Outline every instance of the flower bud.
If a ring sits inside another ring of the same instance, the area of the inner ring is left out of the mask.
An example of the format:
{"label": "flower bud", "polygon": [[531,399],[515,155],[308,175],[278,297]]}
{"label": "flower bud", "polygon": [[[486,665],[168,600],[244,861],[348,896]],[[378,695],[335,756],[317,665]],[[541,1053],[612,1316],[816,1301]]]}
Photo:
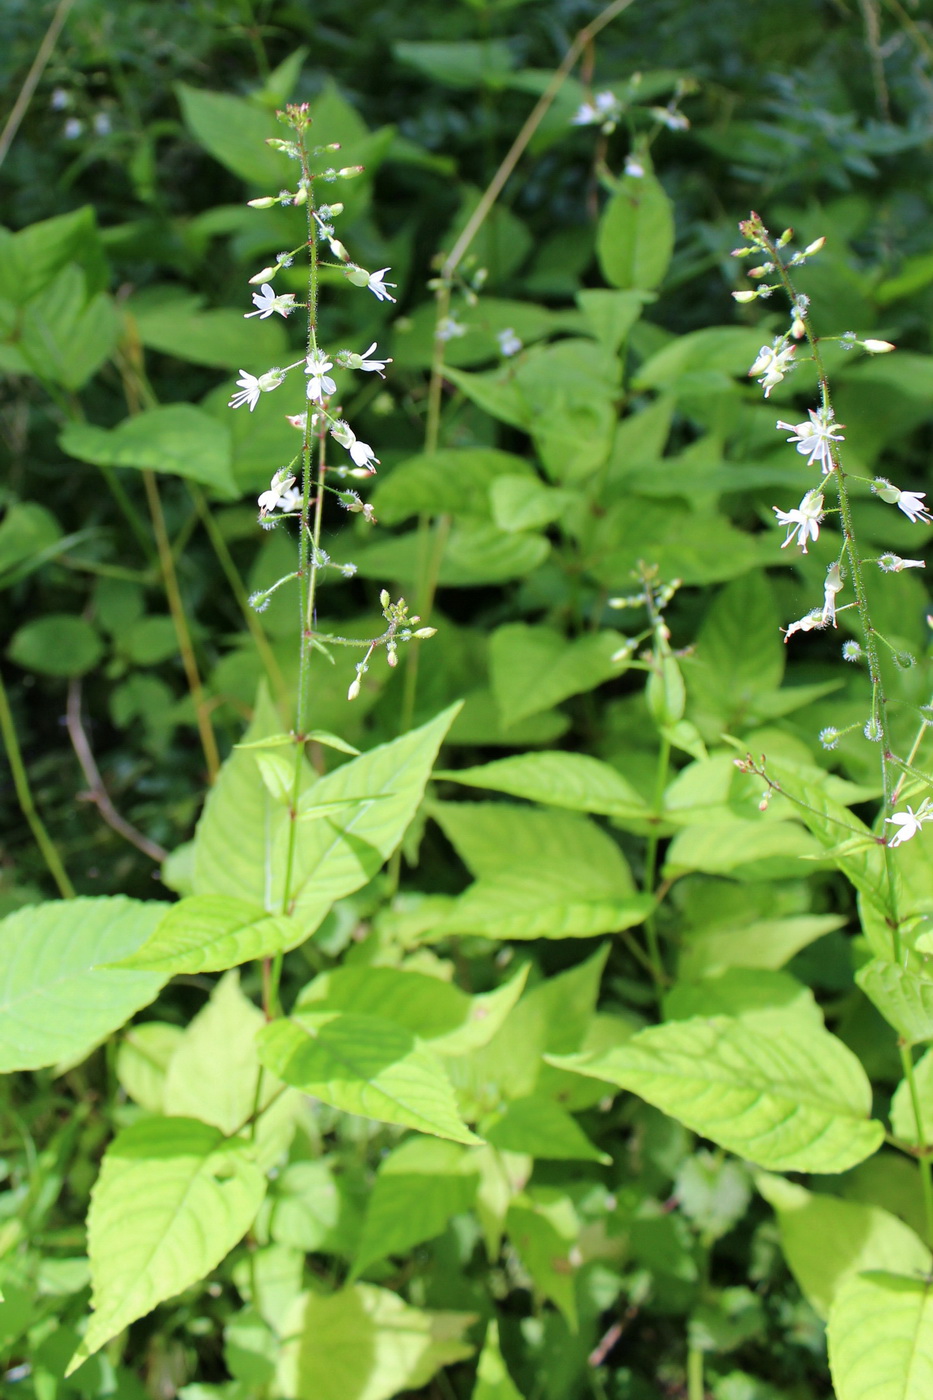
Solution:
{"label": "flower bud", "polygon": [[383,589],[380,593],[379,598],[380,604],[383,609],[386,609],[390,603],[390,595],[388,589]]}
{"label": "flower bud", "polygon": [[342,167],[336,172],[339,177],[346,178],[355,178],[364,172],[365,167],[361,165]]}
{"label": "flower bud", "polygon": [[806,257],[814,254],[820,251],[824,246],[826,241],[825,236],[822,236],[809,244],[803,251],[803,256]]}
{"label": "flower bud", "polygon": [[761,294],[760,289],[751,290],[733,291],[732,296],[738,303],[747,303],[756,300]]}
{"label": "flower bud", "polygon": [[893,351],[896,347],[891,343],[883,340],[869,339],[858,342],[866,351],[872,354],[881,354]]}
{"label": "flower bud", "polygon": [[248,280],[248,285],[257,285],[271,281],[279,269],[278,265],[264,267],[263,269]]}
{"label": "flower bud", "polygon": [[247,201],[248,206],[259,209],[267,209],[275,206],[279,201],[278,197],[267,196],[257,198]]}
{"label": "flower bud", "polygon": [[361,689],[360,675],[357,675],[351,684],[348,690],[347,697],[348,701],[352,701],[359,697]]}
{"label": "flower bud", "polygon": [[413,633],[413,637],[419,639],[426,639],[436,634],[437,629],[432,627],[425,627],[419,629]]}

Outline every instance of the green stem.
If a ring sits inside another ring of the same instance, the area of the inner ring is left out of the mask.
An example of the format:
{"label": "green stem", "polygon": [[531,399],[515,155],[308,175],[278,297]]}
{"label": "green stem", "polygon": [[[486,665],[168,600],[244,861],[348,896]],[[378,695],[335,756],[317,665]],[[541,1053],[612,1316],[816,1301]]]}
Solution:
{"label": "green stem", "polygon": [[[913,1060],[909,1046],[901,1044],[899,1048],[904,1077],[907,1083],[914,1115],[918,1143],[922,1145],[926,1143],[926,1137],[923,1125],[922,1113]],[[927,1244],[933,1244],[933,1166],[929,1157],[923,1156],[918,1159],[926,1222]]]}
{"label": "green stem", "polygon": [[0,675],[0,728],[20,807],[62,898],[74,898],[76,893],[65,870],[57,849],[38,813],[23,760],[5,686]]}
{"label": "green stem", "polygon": [[[653,976],[659,989],[665,985],[665,974],[657,934],[656,912],[654,908],[645,920],[646,937]],[[653,805],[656,814],[660,814],[669,774],[671,747],[669,740],[662,734],[660,738]],[[644,877],[644,893],[653,895],[655,891],[658,847],[660,838],[656,828],[652,828],[647,840]]]}
{"label": "green stem", "polygon": [[687,1372],[688,1400],[704,1400],[704,1359],[702,1350],[695,1346],[691,1345],[688,1350],[687,1365]]}

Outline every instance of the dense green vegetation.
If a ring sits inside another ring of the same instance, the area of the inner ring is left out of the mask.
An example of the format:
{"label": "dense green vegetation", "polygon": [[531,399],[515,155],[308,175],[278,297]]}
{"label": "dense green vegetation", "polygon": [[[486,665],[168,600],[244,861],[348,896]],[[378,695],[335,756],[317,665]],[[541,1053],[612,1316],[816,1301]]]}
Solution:
{"label": "dense green vegetation", "polygon": [[704,1400],[920,1400],[933,1384],[933,927],[929,834],[930,610],[924,564],[933,395],[933,29],[916,0],[788,0],[777,9],[732,0],[425,4],[76,2],[30,77],[54,11],[12,0],[0,12],[0,67],[10,118],[0,140],[0,366],[3,781],[0,787],[0,1392],[29,1400],[392,1400]]}

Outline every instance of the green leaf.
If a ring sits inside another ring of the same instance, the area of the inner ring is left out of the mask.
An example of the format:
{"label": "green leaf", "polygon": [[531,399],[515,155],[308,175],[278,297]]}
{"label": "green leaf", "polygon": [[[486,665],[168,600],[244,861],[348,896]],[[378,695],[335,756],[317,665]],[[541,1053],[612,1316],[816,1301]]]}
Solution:
{"label": "green leaf", "polygon": [[151,1113],[160,1114],[164,1112],[164,1086],[169,1063],[184,1034],[182,1028],[176,1025],[158,1021],[146,1021],[128,1027],[117,1052],[116,1073],[121,1087],[132,1100]]}
{"label": "green leaf", "polygon": [[76,263],[83,267],[94,289],[99,290],[106,286],[107,272],[93,207],[86,206],[63,215],[33,223],[15,233],[0,229],[0,297],[21,307],[50,285],[58,273],[70,263]]}
{"label": "green leaf", "polygon": [[494,1318],[489,1322],[483,1347],[478,1366],[476,1383],[473,1390],[471,1400],[523,1400],[523,1397],[514,1384],[510,1376],[500,1349],[498,1323]]}
{"label": "green leaf", "polygon": [[33,373],[43,380],[50,379],[72,390],[81,389],[114,350],[120,330],[120,325],[112,300],[102,292],[89,297],[84,272],[72,265],[63,269],[24,311],[18,348]]}
{"label": "green leaf", "polygon": [[404,1029],[379,1017],[329,1012],[318,1014],[303,1012],[292,1019],[272,1021],[258,1035],[259,1060],[283,1081],[341,1110],[385,1122],[396,1123],[461,1143],[474,1144],[482,1141],[463,1124],[457,1111],[454,1093],[440,1060]]}
{"label": "green leaf", "polygon": [[[451,587],[470,587],[503,582],[529,574],[543,562],[550,550],[549,541],[541,535],[509,533],[486,521],[466,517],[454,523],[446,540],[438,577],[440,584]],[[396,580],[404,584],[417,579],[422,546],[421,538],[416,530],[407,534],[352,550],[352,558],[361,577]]]}
{"label": "green leaf", "polygon": [[265,1192],[265,1179],[250,1158],[250,1146],[241,1140],[226,1141],[219,1129],[185,1118],[149,1118],[124,1129],[105,1152],[88,1217],[88,1247],[91,1265],[93,1316],[66,1375],[136,1319],[209,1274],[241,1238],[254,1219]]}
{"label": "green leaf", "polygon": [[803,948],[828,933],[845,926],[847,920],[844,915],[804,914],[783,918],[726,921],[686,930],[681,946],[678,967],[679,976],[686,980],[695,980],[734,966],[778,970]]}
{"label": "green leaf", "polygon": [[[905,1078],[898,1086],[892,1098],[890,1115],[892,1131],[901,1142],[916,1143],[920,1141],[913,1099],[909,1082]],[[930,1142],[933,1134],[933,1051],[929,1051],[916,1062],[913,1068],[914,1085],[917,1095],[924,1143]]]}
{"label": "green leaf", "polygon": [[457,449],[444,449],[411,457],[400,463],[383,481],[381,477],[371,498],[379,520],[386,524],[397,524],[420,513],[437,514],[471,515],[489,519],[489,489],[501,477],[516,477],[530,485],[536,481],[533,471],[524,458],[492,448],[474,447]]}
{"label": "green leaf", "polygon": [[436,82],[450,87],[470,89],[486,85],[499,87],[499,80],[514,67],[515,59],[511,46],[504,40],[491,39],[484,42],[460,40],[456,42],[420,41],[397,41],[392,45],[393,53],[404,64],[410,65]]}
{"label": "green leaf", "polygon": [[577,1326],[577,1310],[574,1283],[573,1255],[580,1232],[580,1222],[569,1196],[550,1188],[539,1188],[516,1198],[509,1208],[506,1220],[506,1229],[511,1241],[532,1279],[536,1293],[554,1302],[573,1331]]}
{"label": "green leaf", "polygon": [[685,375],[698,371],[721,370],[728,374],[745,375],[759,352],[762,336],[759,330],[736,326],[717,327],[713,326],[673,338],[660,350],[645,361],[633,377],[636,389],[668,387]]}
{"label": "green leaf", "polygon": [[870,1119],[871,1087],[859,1061],[841,1041],[801,1017],[789,1014],[781,1027],[776,1014],[766,1028],[726,1017],[699,1018],[648,1028],[623,1045],[601,1056],[548,1057],[551,1063],[602,1079],[634,1092],[692,1129],[738,1155],[777,1171],[841,1172],[870,1156],[884,1139],[883,1125]]}
{"label": "green leaf", "polygon": [[782,972],[733,968],[692,982],[679,982],[663,997],[664,1019],[669,1020],[685,1020],[693,1017],[725,1015],[760,1022],[775,1013],[781,1018],[790,1013],[806,1018],[819,1028],[823,1027],[823,1015],[810,989]]}
{"label": "green leaf", "polygon": [[614,767],[586,754],[551,752],[533,754],[527,753],[471,768],[458,770],[439,770],[435,775],[464,785],[503,792],[530,800],[573,810],[620,817],[646,814],[647,809],[640,795]]}
{"label": "green leaf", "polygon": [[473,1314],[428,1312],[409,1306],[395,1293],[368,1284],[356,1284],[329,1296],[313,1293],[304,1296],[283,1320],[284,1343],[279,1372],[279,1391],[298,1400],[388,1400],[400,1392],[421,1390],[439,1368],[470,1356],[474,1349],[461,1338],[474,1319]]}
{"label": "green leaf", "polygon": [[621,663],[611,660],[622,642],[619,634],[609,631],[589,634],[571,643],[551,628],[512,622],[498,628],[490,638],[490,667],[492,686],[504,726],[549,708],[572,695],[592,690],[625,669]]}
{"label": "green leaf", "polygon": [[27,623],[15,632],[6,651],[10,659],[26,669],[57,677],[73,677],[85,674],[96,666],[103,652],[103,644],[98,633],[88,621],[81,617],[64,614],[50,614]]}
{"label": "green leaf", "polygon": [[473,883],[434,930],[439,938],[454,933],[474,934],[501,940],[593,937],[642,924],[656,904],[652,896],[634,894],[614,882],[612,873],[593,867],[564,864],[558,867],[543,867],[538,861],[523,865],[516,865]]}
{"label": "green leaf", "polygon": [[80,460],[103,466],[148,469],[193,480],[211,488],[224,498],[235,499],[240,493],[232,474],[229,429],[215,418],[191,404],[177,404],[147,411],[126,419],[114,430],[106,430],[82,423],[68,423],[59,438],[61,449]]}
{"label": "green leaf", "polygon": [[388,1256],[406,1254],[417,1244],[441,1234],[451,1217],[470,1209],[476,1197],[479,1180],[472,1152],[460,1145],[442,1140],[417,1137],[406,1141],[382,1161],[370,1196],[361,1239],[350,1278],[358,1277],[373,1263]]}
{"label": "green leaf", "polygon": [[265,193],[275,193],[287,183],[292,167],[286,156],[265,144],[268,137],[282,137],[282,130],[272,114],[239,98],[226,94],[196,89],[179,82],[175,87],[185,124],[202,147],[234,174],[250,184],[263,187]]}
{"label": "green leaf", "polygon": [[146,347],[191,363],[232,370],[256,366],[258,373],[273,365],[281,365],[290,359],[286,332],[279,318],[247,321],[243,311],[227,308],[202,310],[203,298],[179,294],[174,288],[157,287],[134,296],[127,304],[127,312],[132,315],[139,340]]}
{"label": "green leaf", "polygon": [[631,328],[639,319],[646,304],[655,298],[639,290],[614,290],[602,288],[587,288],[577,293],[576,302],[583,312],[595,336],[610,352],[616,353],[626,338]]}
{"label": "green leaf", "polygon": [[597,252],[601,269],[607,281],[615,287],[650,290],[660,286],[666,272],[673,252],[675,232],[672,206],[662,186],[652,174],[625,176],[602,214],[597,235]]}
{"label": "green leaf", "polygon": [[925,1400],[933,1390],[933,1290],[929,1281],[880,1271],[854,1276],[846,1281],[833,1304],[828,1323],[829,1362],[836,1396],[842,1400]]}
{"label": "green leaf", "polygon": [[825,1319],[842,1284],[866,1270],[879,1269],[908,1274],[929,1274],[932,1260],[930,1252],[911,1228],[882,1208],[812,1192],[785,1179],[761,1174],[757,1180],[758,1189],[778,1215],[783,1253],[803,1293],[820,1316]]}
{"label": "green leaf", "polygon": [[874,958],[856,973],[856,982],[906,1044],[911,1045],[933,1040],[933,982],[913,971],[881,958]]}
{"label": "green leaf", "polygon": [[27,907],[0,921],[0,1071],[40,1068],[63,1061],[78,1062],[99,1042],[155,998],[166,979],[160,972],[112,970],[101,965],[132,954],[145,940],[161,917],[165,905],[155,902],[146,903],[117,896],[56,901]]}
{"label": "green leaf", "polygon": [[779,687],[784,673],[785,649],[780,640],[778,610],[766,577],[761,572],[751,572],[727,584],[718,594],[706,614],[697,639],[695,660],[688,670],[690,695],[706,714],[713,715],[719,730],[741,727],[755,707],[755,702],[762,693]]}
{"label": "green leaf", "polygon": [[704,824],[692,825],[677,833],[666,852],[664,868],[665,877],[675,877],[691,871],[700,871],[710,874],[734,874],[736,878],[755,879],[800,877],[807,872],[800,862],[804,857],[819,858],[824,853],[820,843],[796,822],[765,818],[750,820],[734,817],[729,808],[707,812]]}
{"label": "green leaf", "polygon": [[132,956],[119,962],[120,967],[143,968],[172,975],[219,971],[297,946],[305,936],[304,928],[285,915],[270,915],[243,900],[224,895],[202,895],[185,898],[170,907],[149,938]]}
{"label": "green leaf", "polygon": [[527,1154],[544,1160],[572,1160],[595,1161],[608,1166],[612,1159],[593,1145],[571,1115],[556,1103],[541,1095],[531,1095],[512,1101],[490,1119],[483,1122],[483,1135],[490,1145],[504,1151]]}
{"label": "green leaf", "polygon": [[470,872],[477,877],[486,878],[515,867],[523,869],[537,862],[541,869],[582,866],[601,873],[619,893],[634,894],[635,888],[627,864],[617,843],[599,826],[585,817],[559,810],[543,810],[501,802],[438,803],[432,801],[429,811]]}
{"label": "green leaf", "polygon": [[32,502],[14,502],[7,507],[0,528],[0,587],[9,587],[48,559],[62,537],[62,530],[53,514],[42,506]]}

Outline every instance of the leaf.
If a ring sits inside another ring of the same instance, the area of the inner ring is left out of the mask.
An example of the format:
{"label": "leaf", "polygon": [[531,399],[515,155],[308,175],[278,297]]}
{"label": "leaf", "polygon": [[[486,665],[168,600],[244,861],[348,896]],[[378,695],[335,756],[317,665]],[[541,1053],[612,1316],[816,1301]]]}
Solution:
{"label": "leaf", "polygon": [[833,1304],[828,1323],[829,1362],[837,1400],[923,1400],[933,1392],[933,1293],[929,1281],[880,1271],[854,1276],[846,1281]]}
{"label": "leaf", "polygon": [[476,1197],[479,1181],[471,1151],[457,1144],[436,1139],[417,1137],[406,1141],[383,1160],[370,1195],[361,1238],[350,1279],[356,1278],[377,1260],[408,1253],[413,1247],[442,1233],[451,1217],[470,1209]]}
{"label": "leaf", "polygon": [[404,64],[410,65],[436,82],[449,87],[470,89],[485,86],[499,87],[498,81],[514,67],[515,59],[510,45],[504,40],[491,39],[483,42],[460,41],[454,42],[422,41],[398,41],[392,44],[393,53]]}
{"label": "leaf", "polygon": [[638,389],[668,387],[685,375],[701,370],[720,370],[729,374],[744,375],[759,352],[762,336],[758,329],[735,326],[716,327],[712,326],[673,338],[661,349],[647,358],[634,375],[634,386]]}
{"label": "leaf", "polygon": [[776,1015],[767,1028],[727,1017],[699,1018],[652,1027],[638,1033],[628,1043],[601,1056],[548,1056],[551,1063],[602,1079],[634,1092],[692,1129],[738,1155],[777,1171],[841,1172],[870,1156],[884,1139],[883,1125],[870,1119],[871,1087],[859,1061],[841,1041],[796,1015],[788,1015],[782,1027]]}
{"label": "leaf", "polygon": [[921,976],[916,972],[881,958],[874,958],[856,973],[856,982],[906,1044],[911,1045],[933,1040],[933,981]]}
{"label": "leaf", "polygon": [[107,1149],[92,1196],[88,1222],[88,1247],[91,1265],[93,1314],[85,1335],[68,1368],[67,1375],[134,1320],[145,1315],[159,1303],[206,1277],[238,1242],[253,1221],[265,1191],[265,1179],[250,1158],[249,1145],[241,1140],[226,1141],[218,1129],[184,1118],[147,1118],[123,1130]]}
{"label": "leaf", "polygon": [[50,614],[27,623],[14,634],[7,650],[9,658],[25,669],[56,677],[77,677],[85,674],[96,666],[103,652],[103,642],[95,629],[85,618],[66,614]]}
{"label": "leaf", "polygon": [[482,1352],[479,1360],[476,1383],[473,1390],[471,1400],[524,1400],[511,1379],[501,1352],[499,1341],[498,1322],[493,1318],[488,1325]]}
{"label": "leaf", "polygon": [[191,404],[175,404],[143,412],[128,418],[111,430],[74,422],[67,424],[58,440],[62,450],[80,460],[107,467],[128,467],[152,470],[196,481],[211,488],[224,499],[234,499],[241,494],[232,474],[230,432],[225,424]]}
{"label": "leaf", "polygon": [[83,267],[94,290],[103,289],[107,282],[107,269],[96,224],[94,209],[89,205],[68,213],[30,224],[15,233],[0,229],[0,297],[20,307],[39,295],[70,262]]}
{"label": "leaf", "polygon": [[77,266],[69,265],[25,308],[17,347],[26,363],[37,377],[56,382],[72,390],[80,389],[109,357],[117,342],[120,326],[113,302],[103,292],[89,296],[85,275]]}
{"label": "leaf", "polygon": [[600,873],[618,893],[635,894],[635,888],[628,866],[617,843],[597,824],[585,817],[559,810],[550,811],[500,802],[431,802],[429,811],[470,872],[477,877],[489,877],[516,867],[523,869],[536,863],[542,868],[584,866]]}
{"label": "leaf", "polygon": [[116,1061],[116,1074],[121,1087],[134,1102],[154,1114],[163,1114],[165,1079],[169,1063],[184,1034],[180,1026],[157,1021],[146,1021],[129,1027],[119,1046]]}
{"label": "leaf", "polygon": [[185,898],[170,906],[148,940],[130,957],[121,961],[117,966],[148,969],[172,975],[219,971],[297,946],[305,936],[302,927],[289,917],[269,914],[242,900],[226,895],[202,895]]}
{"label": "leaf", "polygon": [[506,1219],[506,1230],[513,1245],[531,1276],[536,1293],[554,1302],[573,1331],[577,1326],[577,1309],[574,1284],[574,1266],[572,1258],[580,1232],[580,1223],[570,1197],[554,1189],[539,1188],[535,1191],[517,1197],[510,1206]]}
{"label": "leaf", "polygon": [[473,515],[489,519],[489,490],[497,480],[506,477],[517,477],[528,485],[535,484],[536,478],[525,458],[491,448],[474,448],[446,449],[420,454],[402,461],[385,479],[380,478],[372,497],[373,504],[379,519],[385,524],[397,524],[420,513],[437,514]]}
{"label": "leaf", "polygon": [[291,1019],[272,1021],[261,1030],[257,1039],[260,1061],[287,1083],[341,1110],[385,1122],[396,1123],[459,1142],[473,1145],[481,1141],[460,1121],[453,1090],[439,1059],[429,1050],[419,1046],[412,1035],[390,1021],[371,1016],[326,1012],[318,1014],[303,1012]]}
{"label": "leaf", "polygon": [[847,916],[804,914],[782,918],[727,922],[686,930],[680,952],[677,974],[685,980],[694,980],[731,967],[758,968],[776,970],[782,967],[799,951],[824,935],[846,925]]}
{"label": "leaf", "polygon": [[612,877],[598,869],[567,864],[550,869],[537,862],[522,866],[513,866],[472,884],[434,930],[437,938],[456,933],[474,934],[501,940],[592,937],[642,924],[656,904],[652,896],[633,894],[613,884]]}
{"label": "leaf", "polygon": [[553,1101],[543,1096],[530,1095],[513,1101],[483,1124],[483,1136],[490,1145],[504,1151],[527,1154],[543,1160],[568,1160],[595,1161],[609,1166],[612,1159],[593,1145],[571,1115]]}
{"label": "leaf", "polygon": [[778,1215],[783,1253],[801,1289],[821,1318],[826,1318],[842,1284],[866,1270],[879,1269],[908,1274],[928,1274],[932,1261],[930,1252],[911,1228],[882,1208],[812,1192],[795,1183],[761,1174],[757,1181],[758,1188]]}
{"label": "leaf", "polygon": [[415,1391],[426,1385],[438,1368],[469,1357],[474,1349],[461,1338],[474,1319],[472,1314],[423,1311],[408,1305],[395,1293],[367,1284],[356,1284],[331,1295],[307,1294],[290,1311],[283,1322],[284,1342],[279,1371],[280,1392],[300,1400],[388,1400],[402,1391]]}
{"label": "leaf", "polygon": [[715,716],[720,728],[740,728],[761,694],[781,686],[786,658],[778,629],[779,613],[767,578],[761,572],[751,572],[723,586],[707,612],[697,639],[695,664],[688,669],[690,694],[705,711]]}
{"label": "leaf", "polygon": [[177,294],[174,288],[156,287],[137,294],[127,302],[126,309],[133,319],[139,340],[146,347],[191,363],[232,370],[257,366],[257,373],[270,366],[286,362],[289,357],[286,333],[280,319],[247,320],[243,311],[226,308],[203,310],[201,297]]}
{"label": "leaf", "polygon": [[700,871],[710,874],[734,874],[738,879],[801,878],[805,868],[800,865],[801,858],[822,856],[824,848],[795,821],[780,821],[767,818],[750,820],[734,817],[729,809],[724,808],[715,814],[719,819],[710,820],[709,811],[703,825],[692,825],[677,833],[666,852],[664,868],[665,877],[675,877],[691,871]]}
{"label": "leaf", "polygon": [[203,148],[235,175],[269,193],[277,191],[287,183],[291,167],[287,157],[266,145],[266,137],[281,137],[281,129],[272,114],[239,98],[226,94],[196,89],[178,82],[175,87],[186,126]]}
{"label": "leaf", "polygon": [[490,669],[492,685],[504,726],[549,708],[572,695],[594,689],[623,670],[621,664],[610,659],[620,649],[620,634],[606,631],[585,636],[570,643],[559,633],[544,626],[513,623],[497,628],[490,640]]}
{"label": "leaf", "polygon": [[161,916],[165,905],[119,897],[83,898],[39,904],[19,910],[0,922],[0,1071],[34,1069],[63,1061],[78,1062],[103,1039],[155,998],[167,978],[152,971],[109,970],[101,965],[132,953],[145,941]]}
{"label": "leaf", "polygon": [[[890,1115],[892,1131],[901,1142],[916,1143],[920,1140],[917,1127],[917,1119],[909,1081],[904,1078],[898,1086],[892,1098]],[[914,1085],[916,1090],[924,1142],[929,1142],[933,1133],[933,1051],[929,1051],[916,1062],[913,1068]]]}
{"label": "leaf", "polygon": [[601,216],[597,235],[597,252],[603,276],[615,287],[649,290],[659,287],[667,270],[673,250],[675,233],[672,206],[663,188],[653,175],[625,176]]}
{"label": "leaf", "polygon": [[483,788],[573,810],[616,816],[644,815],[647,809],[641,796],[613,766],[584,754],[552,752],[532,754],[527,753],[466,769],[437,771],[435,776],[469,786]]}
{"label": "leaf", "polygon": [[62,539],[62,530],[53,514],[42,506],[32,502],[12,502],[7,508],[0,526],[0,587],[7,588],[42,564]]}

